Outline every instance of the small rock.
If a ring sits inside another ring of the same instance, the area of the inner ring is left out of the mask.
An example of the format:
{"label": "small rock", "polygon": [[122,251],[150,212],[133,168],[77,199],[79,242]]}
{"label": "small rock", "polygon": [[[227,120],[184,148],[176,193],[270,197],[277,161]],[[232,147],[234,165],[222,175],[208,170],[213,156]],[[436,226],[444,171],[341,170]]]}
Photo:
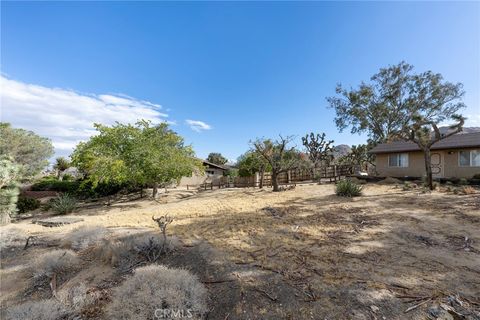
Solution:
{"label": "small rock", "polygon": [[370,307],[373,312],[375,313],[379,311],[379,308],[377,306],[373,305],[370,306]]}

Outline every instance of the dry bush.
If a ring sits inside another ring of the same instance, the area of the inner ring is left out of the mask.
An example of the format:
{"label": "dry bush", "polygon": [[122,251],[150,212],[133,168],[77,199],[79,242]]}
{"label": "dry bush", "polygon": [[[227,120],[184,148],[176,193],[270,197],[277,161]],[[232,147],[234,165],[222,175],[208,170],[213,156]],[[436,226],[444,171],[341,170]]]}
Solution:
{"label": "dry bush", "polygon": [[58,277],[56,278],[61,281],[66,274],[73,271],[78,267],[80,260],[72,250],[54,250],[43,254],[34,259],[30,267],[35,286],[41,286],[47,283],[51,279],[54,274]]}
{"label": "dry bush", "polygon": [[169,312],[179,312],[190,319],[203,319],[207,309],[206,300],[207,290],[197,277],[186,270],[180,269],[172,269],[159,265],[152,265],[136,269],[134,275],[128,279],[115,289],[112,300],[113,302],[107,306],[106,311],[108,318],[113,319],[135,320],[154,319],[156,310],[161,315],[163,319],[174,319]]}
{"label": "dry bush", "polygon": [[72,313],[69,310],[59,302],[55,300],[51,299],[49,300],[31,301],[18,305],[8,308],[6,312],[6,320],[59,320],[64,319]]}
{"label": "dry bush", "polygon": [[109,235],[109,231],[107,228],[100,226],[84,226],[74,230],[66,236],[64,241],[63,246],[69,247],[75,250],[81,250],[85,249],[90,246],[99,244],[104,239]]}
{"label": "dry bush", "polygon": [[27,237],[23,230],[16,228],[6,227],[2,227],[0,230],[0,250],[3,250],[9,247],[13,246],[17,246],[24,245]]}
{"label": "dry bush", "polygon": [[142,261],[153,262],[157,261],[161,256],[170,252],[180,245],[177,238],[173,237],[167,237],[167,241],[165,244],[162,235],[153,233],[149,234],[133,235],[119,239],[113,239],[109,241],[104,241],[102,245],[99,245],[95,255],[104,262],[118,268],[122,271],[127,271],[131,269],[131,267]]}
{"label": "dry bush", "polygon": [[465,186],[467,187],[462,187],[460,190],[460,192],[467,195],[471,194],[475,194],[477,192],[475,188],[471,186]]}
{"label": "dry bush", "polygon": [[401,180],[391,177],[386,177],[386,178],[378,182],[378,184],[383,185],[384,185],[401,184],[402,182]]}
{"label": "dry bush", "polygon": [[98,298],[96,295],[89,292],[87,287],[83,282],[75,286],[67,288],[64,288],[58,292],[56,296],[63,304],[67,306],[71,309],[77,312],[81,312],[83,309],[87,308],[97,302]]}

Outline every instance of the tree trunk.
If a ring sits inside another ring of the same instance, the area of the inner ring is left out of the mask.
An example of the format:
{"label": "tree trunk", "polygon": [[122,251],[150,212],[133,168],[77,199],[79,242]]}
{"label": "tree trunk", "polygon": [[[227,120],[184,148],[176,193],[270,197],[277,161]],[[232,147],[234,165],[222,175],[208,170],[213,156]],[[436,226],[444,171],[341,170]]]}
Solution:
{"label": "tree trunk", "polygon": [[278,173],[276,171],[272,170],[272,181],[273,191],[275,192],[279,191],[278,178]]}
{"label": "tree trunk", "polygon": [[0,212],[0,225],[6,225],[10,223],[11,221],[11,220],[10,216],[8,212],[2,212],[4,211]]}
{"label": "tree trunk", "polygon": [[153,199],[155,199],[158,191],[158,183],[154,183],[153,185],[153,189],[152,194]]}
{"label": "tree trunk", "polygon": [[423,150],[424,154],[425,163],[426,175],[426,183],[428,187],[430,190],[434,190],[433,181],[432,171],[431,166],[431,155],[430,148],[426,148]]}
{"label": "tree trunk", "polygon": [[264,178],[264,174],[265,172],[264,168],[261,168],[260,172],[260,176],[259,187],[261,189],[263,188]]}

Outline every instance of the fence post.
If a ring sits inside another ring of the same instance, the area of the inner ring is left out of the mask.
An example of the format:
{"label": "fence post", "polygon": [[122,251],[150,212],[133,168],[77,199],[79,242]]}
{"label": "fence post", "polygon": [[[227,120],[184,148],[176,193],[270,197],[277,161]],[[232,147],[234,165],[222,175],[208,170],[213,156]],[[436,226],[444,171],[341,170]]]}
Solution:
{"label": "fence post", "polygon": [[338,166],[334,165],[334,180],[336,183],[337,179],[337,167]]}

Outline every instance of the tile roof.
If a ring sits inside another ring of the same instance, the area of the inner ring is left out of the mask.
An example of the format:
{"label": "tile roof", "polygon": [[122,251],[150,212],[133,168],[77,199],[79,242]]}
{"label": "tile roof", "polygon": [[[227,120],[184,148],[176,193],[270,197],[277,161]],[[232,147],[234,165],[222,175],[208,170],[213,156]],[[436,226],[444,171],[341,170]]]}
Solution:
{"label": "tile roof", "polygon": [[[447,149],[453,149],[471,147],[480,147],[480,132],[476,132],[472,133],[459,133],[439,141],[432,145],[432,150]],[[420,149],[414,142],[408,141],[395,141],[393,142],[380,144],[375,147],[371,150],[369,152],[374,154],[379,153],[406,152],[404,151],[420,151]]]}

